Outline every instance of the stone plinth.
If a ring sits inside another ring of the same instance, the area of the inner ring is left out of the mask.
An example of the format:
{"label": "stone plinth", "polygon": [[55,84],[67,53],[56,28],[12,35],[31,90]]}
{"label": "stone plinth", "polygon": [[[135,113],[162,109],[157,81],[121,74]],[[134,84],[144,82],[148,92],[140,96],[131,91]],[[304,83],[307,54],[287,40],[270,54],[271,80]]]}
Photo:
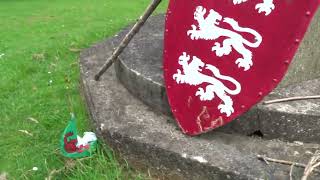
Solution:
{"label": "stone plinth", "polygon": [[[118,63],[115,64],[117,75],[120,81],[128,90],[142,101],[154,109],[171,116],[171,112],[169,107],[163,82],[162,71],[163,30],[164,16],[151,17],[151,19],[129,45],[126,50],[120,57]],[[266,139],[278,138],[290,141],[320,142],[320,107],[320,100],[299,101],[268,105],[259,104],[253,108],[247,113],[225,127],[218,129],[221,131],[231,133],[240,133],[246,135],[258,132]],[[309,76],[304,79],[313,79],[295,83],[289,79],[285,82],[292,82],[285,87],[279,87],[268,96],[266,100],[286,97],[312,95],[319,94],[320,84],[320,78],[316,79],[319,74],[315,72],[320,71],[320,67],[313,70],[314,77]],[[311,61],[314,65],[319,62],[316,57],[310,58],[319,52],[314,46],[310,46],[305,50],[300,48],[296,57],[296,63],[289,68],[298,69],[303,66],[308,66]],[[308,34],[306,39],[303,42],[302,47],[316,43],[314,37],[320,35],[312,35]],[[114,44],[118,44],[128,30],[126,29],[120,33],[117,37],[110,41]],[[295,79],[297,71],[289,70],[288,78]],[[305,57],[305,59],[297,59],[300,56]],[[320,53],[316,56],[320,59]],[[307,55],[311,56],[308,59]],[[305,76],[303,74],[298,76]]]}
{"label": "stone plinth", "polygon": [[[96,128],[98,135],[120,155],[127,160],[132,167],[142,170],[148,170],[155,176],[159,176],[163,179],[259,179],[289,179],[290,166],[273,163],[267,164],[257,158],[257,154],[265,155],[272,158],[307,163],[315,150],[320,149],[319,140],[320,131],[319,116],[319,101],[303,101],[274,104],[266,106],[259,104],[244,116],[225,127],[197,137],[191,137],[183,135],[172,119],[166,98],[166,94],[163,87],[161,67],[162,35],[161,30],[164,16],[157,16],[151,18],[146,25],[121,56],[119,61],[114,68],[109,69],[99,82],[94,81],[94,75],[111,54],[115,44],[119,41],[124,32],[115,37],[95,45],[81,53],[80,63],[82,92],[85,98],[92,121]],[[313,80],[292,84],[288,88],[275,90],[267,99],[297,95],[312,95],[318,92],[320,84],[318,79],[308,78]],[[295,167],[294,176],[301,177],[303,169]],[[314,174],[308,179],[319,179],[320,174]],[[263,138],[255,137],[254,135],[262,134]],[[304,143],[291,141],[305,141]]]}

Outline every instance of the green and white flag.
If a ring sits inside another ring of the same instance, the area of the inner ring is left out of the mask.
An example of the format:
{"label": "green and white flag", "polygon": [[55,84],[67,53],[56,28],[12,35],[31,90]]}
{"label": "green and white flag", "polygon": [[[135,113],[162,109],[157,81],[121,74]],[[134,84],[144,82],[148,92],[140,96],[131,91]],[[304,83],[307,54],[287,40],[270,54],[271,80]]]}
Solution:
{"label": "green and white flag", "polygon": [[74,114],[71,114],[71,118],[67,126],[64,131],[60,140],[60,148],[63,155],[70,158],[80,158],[84,157],[91,156],[94,151],[95,151],[97,144],[97,139],[95,133],[91,132],[85,132],[83,137],[78,136],[77,132],[76,121]]}

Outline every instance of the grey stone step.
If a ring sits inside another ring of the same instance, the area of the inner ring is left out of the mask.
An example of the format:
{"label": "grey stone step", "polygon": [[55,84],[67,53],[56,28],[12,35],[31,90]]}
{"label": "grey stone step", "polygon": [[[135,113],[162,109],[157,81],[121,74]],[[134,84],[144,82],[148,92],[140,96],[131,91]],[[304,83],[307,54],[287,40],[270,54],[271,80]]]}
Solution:
{"label": "grey stone step", "polygon": [[[175,180],[180,179],[196,180],[217,179],[275,179],[279,180],[284,179],[289,179],[290,166],[273,163],[267,164],[257,158],[257,154],[263,155],[273,158],[298,162],[303,163],[307,163],[311,156],[311,153],[320,148],[319,144],[305,143],[289,143],[278,140],[266,140],[259,138],[244,136],[237,134],[228,134],[221,132],[214,131],[210,133],[195,137],[190,137],[183,134],[175,124],[170,122],[170,117],[156,111],[143,103],[133,95],[119,82],[113,69],[108,70],[101,80],[97,83],[94,79],[94,75],[102,65],[104,61],[112,53],[112,46],[109,40],[95,45],[81,53],[80,63],[82,91],[93,123],[99,136],[130,164],[130,166],[146,172],[151,172],[152,175],[161,179],[171,179]],[[294,168],[294,176],[301,177],[303,172],[303,168]],[[311,179],[315,179],[319,178],[319,174],[312,174]]]}
{"label": "grey stone step", "polygon": [[[126,53],[133,52],[133,48],[139,51],[139,46],[129,46],[121,57],[121,61],[116,67],[117,72],[111,67],[99,82],[94,81],[94,75],[110,55],[122,32],[118,37],[111,38],[92,46],[81,53],[80,61],[81,87],[93,124],[100,138],[109,145],[133,167],[147,172],[151,172],[153,176],[163,179],[237,179],[289,179],[290,166],[273,163],[267,164],[257,158],[257,154],[277,159],[293,161],[306,164],[314,151],[320,149],[319,140],[319,101],[303,101],[269,105],[268,106],[258,105],[238,120],[219,130],[195,137],[190,137],[183,134],[173,121],[170,112],[163,110],[168,108],[162,83],[161,68],[161,50],[156,41],[144,42],[149,38],[141,39],[141,47],[147,48],[155,54],[150,57],[140,54],[140,58],[152,59],[148,62],[137,62],[133,55],[129,56],[128,63],[124,63]],[[295,95],[310,95],[318,92],[320,80],[306,81],[299,85],[293,85],[284,90],[279,89],[273,92],[268,98],[270,99]],[[161,29],[161,26],[153,22],[161,20],[162,16],[152,17],[141,33],[146,32],[145,28]],[[259,130],[264,134],[263,138],[244,136]],[[300,178],[304,169],[295,167],[294,176]],[[309,179],[319,179],[320,174],[314,173]],[[298,140],[306,142],[287,142],[282,140]],[[134,70],[133,67],[141,67],[142,70]],[[167,116],[160,112],[166,112]]]}
{"label": "grey stone step", "polygon": [[[162,68],[163,35],[164,29],[164,15],[158,15],[150,19],[128,46],[115,65],[116,73],[119,80],[130,92],[152,108],[166,114],[171,116],[171,112],[168,103],[165,88],[163,83]],[[305,101],[301,101],[273,104],[267,106],[260,104],[254,107],[246,114],[224,127],[218,130],[230,133],[240,133],[246,135],[259,132],[265,138],[270,139],[277,138],[292,141],[298,140],[308,142],[320,142],[320,100],[309,100]],[[285,87],[281,86],[270,94],[266,99],[273,99],[283,97],[299,96],[320,94],[320,78],[316,79],[308,80],[290,84]],[[126,28],[115,37],[111,41],[113,45],[117,45],[130,28]],[[304,54],[317,54],[320,59],[320,51],[314,52],[314,48],[309,48],[305,51],[300,49],[297,56],[301,57]],[[302,58],[295,61],[306,61],[306,63],[293,64],[290,68],[294,68],[308,65],[311,61]],[[314,39],[305,39],[302,46],[308,46],[304,44],[313,44]],[[297,76],[295,71],[288,74],[286,78],[294,79],[290,76]]]}

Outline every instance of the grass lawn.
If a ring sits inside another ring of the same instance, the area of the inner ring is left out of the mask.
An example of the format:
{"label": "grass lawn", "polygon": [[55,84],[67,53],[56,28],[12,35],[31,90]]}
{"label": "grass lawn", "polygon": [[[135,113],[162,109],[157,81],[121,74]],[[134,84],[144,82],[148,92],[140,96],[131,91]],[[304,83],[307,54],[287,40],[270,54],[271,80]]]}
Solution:
{"label": "grass lawn", "polygon": [[[134,21],[140,15],[151,0],[28,0],[0,0],[0,7],[0,142],[0,173],[6,173],[9,179],[44,179],[50,176],[54,179],[143,179],[138,173],[132,172],[129,167],[118,163],[111,150],[101,144],[97,153],[91,158],[80,160],[72,160],[62,157],[59,150],[59,138],[70,117],[70,113],[67,94],[71,94],[73,110],[77,117],[79,131],[91,130],[90,124],[84,103],[79,92],[79,50],[88,47],[92,44],[114,34],[129,23]],[[168,1],[164,1],[158,11],[164,12]],[[32,167],[37,167],[38,171],[33,171]],[[67,78],[70,83],[66,83]]]}

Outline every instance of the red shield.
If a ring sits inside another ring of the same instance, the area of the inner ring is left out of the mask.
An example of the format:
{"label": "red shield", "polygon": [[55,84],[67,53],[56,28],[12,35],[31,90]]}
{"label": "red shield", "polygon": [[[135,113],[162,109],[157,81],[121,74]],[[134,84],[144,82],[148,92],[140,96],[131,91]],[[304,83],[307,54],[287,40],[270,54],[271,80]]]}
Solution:
{"label": "red shield", "polygon": [[167,92],[172,111],[179,125],[186,134],[193,135],[199,134],[226,124],[245,112],[257,103],[275,87],[283,77],[313,16],[319,5],[320,0],[196,0],[171,0],[167,14],[165,37],[164,64],[164,75]]}

